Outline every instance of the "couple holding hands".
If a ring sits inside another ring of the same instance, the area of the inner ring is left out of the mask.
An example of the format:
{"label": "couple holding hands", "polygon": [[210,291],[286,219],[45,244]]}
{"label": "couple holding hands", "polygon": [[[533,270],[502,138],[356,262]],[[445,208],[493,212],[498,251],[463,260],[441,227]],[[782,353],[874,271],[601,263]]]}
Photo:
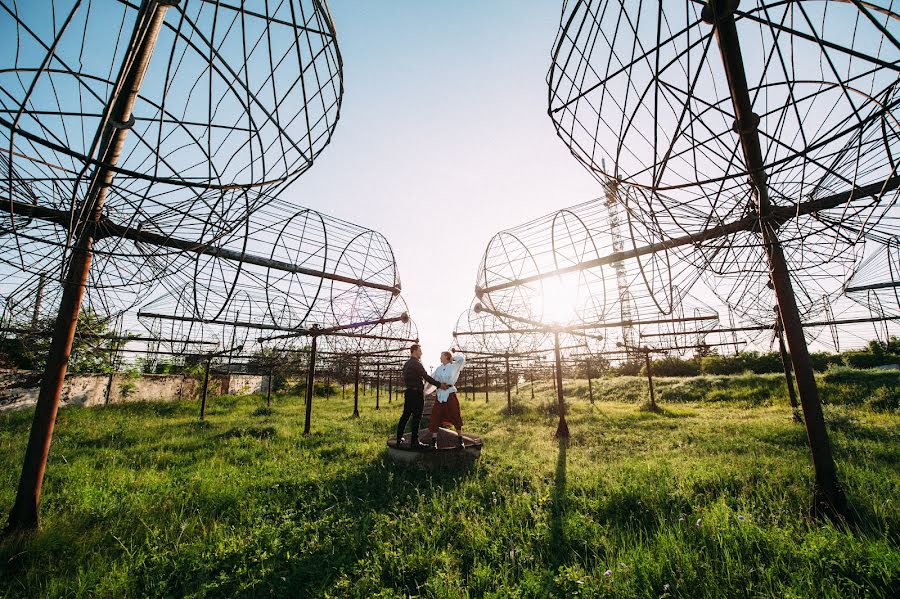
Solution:
{"label": "couple holding hands", "polygon": [[420,344],[415,344],[410,347],[410,357],[402,368],[402,376],[405,387],[404,398],[404,408],[396,431],[397,447],[401,445],[407,422],[412,418],[412,429],[410,449],[417,449],[429,447],[419,442],[418,433],[424,405],[425,396],[437,390],[428,426],[431,436],[431,448],[437,449],[437,429],[444,423],[451,423],[456,429],[458,446],[463,447],[462,422],[460,408],[455,385],[465,361],[464,355],[460,353],[452,354],[447,351],[440,353],[441,365],[429,376],[421,362],[422,350]]}

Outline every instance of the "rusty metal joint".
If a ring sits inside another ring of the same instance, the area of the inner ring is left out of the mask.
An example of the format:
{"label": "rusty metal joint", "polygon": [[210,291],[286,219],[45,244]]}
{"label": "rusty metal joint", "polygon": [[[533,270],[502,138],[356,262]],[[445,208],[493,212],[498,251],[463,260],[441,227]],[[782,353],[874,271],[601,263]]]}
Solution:
{"label": "rusty metal joint", "polygon": [[715,25],[718,20],[726,16],[733,15],[739,4],[739,0],[709,0],[702,9],[701,14],[701,18],[705,24]]}
{"label": "rusty metal joint", "polygon": [[760,118],[756,113],[751,112],[745,119],[735,119],[732,126],[732,130],[739,135],[743,135],[749,133],[755,133],[758,129]]}
{"label": "rusty metal joint", "polygon": [[134,127],[136,121],[134,115],[132,114],[127,121],[122,121],[114,119],[110,119],[109,124],[113,129],[124,130],[128,130]]}

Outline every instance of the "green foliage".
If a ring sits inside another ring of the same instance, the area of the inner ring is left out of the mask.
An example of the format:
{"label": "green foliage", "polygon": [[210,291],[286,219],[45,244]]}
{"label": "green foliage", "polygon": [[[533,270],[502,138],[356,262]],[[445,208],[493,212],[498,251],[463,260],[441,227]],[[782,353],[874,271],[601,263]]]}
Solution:
{"label": "green foliage", "polygon": [[888,411],[900,409],[900,371],[892,370],[856,370],[843,367],[831,369],[822,376],[820,387],[820,397],[824,403],[847,405],[868,405],[875,410]]}
{"label": "green foliage", "polygon": [[[112,371],[114,354],[125,344],[120,341],[113,341],[98,339],[105,335],[111,335],[108,321],[102,318],[88,307],[79,312],[77,329],[68,365],[68,372],[72,374],[97,373],[106,374]],[[0,366],[43,372],[49,350],[54,319],[40,320],[32,326],[16,325],[31,331],[0,339]]]}
{"label": "green foliage", "polygon": [[119,374],[125,378],[118,388],[121,396],[126,399],[132,395],[137,388],[137,379],[139,379],[141,374],[139,370],[130,370]]}
{"label": "green foliage", "polygon": [[900,365],[900,354],[890,353],[883,351],[874,352],[867,350],[865,351],[851,351],[842,353],[842,357],[845,364],[852,368],[875,368],[880,366],[892,364],[895,365]]}
{"label": "green foliage", "polygon": [[629,360],[622,363],[616,367],[610,369],[609,374],[613,376],[638,376],[644,366],[643,360]]}
{"label": "green foliage", "polygon": [[[895,336],[888,344],[883,345],[876,341],[871,341],[865,349],[845,352],[838,354],[826,352],[815,352],[811,354],[811,361],[815,371],[824,372],[831,368],[846,366],[853,368],[873,368],[888,364],[900,364],[900,341]],[[702,358],[700,368],[701,374],[720,375],[729,375],[750,372],[759,374],[783,372],[780,356],[777,352],[765,353],[750,351],[731,356],[710,355]]]}
{"label": "green foliage", "polygon": [[574,371],[576,378],[582,379],[593,378],[597,378],[605,374],[610,371],[610,362],[604,356],[595,356],[589,361],[586,360],[578,363]]}
{"label": "green foliage", "polygon": [[750,372],[758,374],[783,372],[783,368],[779,354],[775,352],[765,353],[749,351],[731,356],[721,356],[717,355],[702,357],[700,370],[703,374],[724,375],[739,374],[745,372]]}
{"label": "green foliage", "polygon": [[824,372],[831,368],[844,366],[845,362],[841,354],[836,354],[828,352],[812,352],[810,356],[814,371]]}
{"label": "green foliage", "polygon": [[[173,596],[418,597],[889,597],[900,584],[900,470],[900,415],[871,410],[862,395],[887,393],[898,387],[895,373],[838,370],[820,377],[821,389],[854,396],[850,405],[824,405],[836,461],[856,520],[850,529],[806,518],[813,480],[804,429],[792,422],[779,375],[671,378],[659,381],[661,413],[640,412],[636,405],[646,399],[646,381],[636,377],[596,379],[596,405],[578,397],[587,381],[565,381],[571,444],[562,447],[554,441],[553,383],[539,380],[533,402],[528,388],[520,389],[515,416],[505,415],[505,392],[491,393],[490,402],[461,400],[466,429],[483,435],[486,446],[476,467],[463,472],[406,470],[392,465],[383,448],[403,402],[383,403],[376,413],[371,392],[360,398],[361,418],[351,420],[352,400],[323,399],[313,403],[313,435],[302,436],[304,406],[300,398],[283,397],[268,411],[259,410],[260,397],[218,399],[209,404],[205,426],[197,426],[196,402],[135,403],[61,410],[44,486],[42,532],[0,542],[0,596],[168,597]],[[32,411],[0,413],[0,506],[11,506]]]}
{"label": "green foliage", "polygon": [[[696,376],[700,374],[700,369],[697,360],[688,360],[673,356],[666,356],[662,358],[652,360],[651,365],[653,376],[671,377],[692,376]],[[641,368],[640,373],[641,376],[647,376],[646,365]]]}
{"label": "green foliage", "polygon": [[[327,384],[319,382],[316,382],[314,386],[314,393],[316,397],[326,397],[336,395],[338,391],[338,387],[333,384]],[[386,390],[382,389],[382,394],[383,396]]]}

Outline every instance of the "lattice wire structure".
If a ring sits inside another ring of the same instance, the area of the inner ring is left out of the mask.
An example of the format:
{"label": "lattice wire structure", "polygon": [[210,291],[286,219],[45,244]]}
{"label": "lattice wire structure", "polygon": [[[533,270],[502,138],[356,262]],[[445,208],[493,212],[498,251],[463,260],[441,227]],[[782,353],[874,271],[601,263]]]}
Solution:
{"label": "lattice wire structure", "polygon": [[520,365],[533,362],[552,350],[552,332],[547,328],[531,325],[510,326],[495,315],[483,309],[482,305],[475,300],[469,308],[460,315],[454,328],[452,346],[465,354],[467,359],[465,373],[468,379],[473,380],[482,371],[486,400],[490,381],[490,366],[499,364],[502,371],[507,399],[507,412],[512,414],[511,375],[511,366],[517,369]]}
{"label": "lattice wire structure", "polygon": [[[898,123],[896,117],[900,53],[898,16],[889,2],[753,2],[741,7],[733,0],[614,3],[598,0],[565,2],[549,75],[549,113],[560,136],[578,160],[599,178],[633,186],[623,206],[670,248],[684,247],[683,258],[720,275],[721,295],[747,314],[765,313],[743,303],[771,280],[797,376],[816,472],[815,509],[845,516],[847,507],[837,480],[800,319],[809,306],[807,299],[838,291],[845,270],[852,266],[867,235],[891,235],[896,225]],[[820,287],[805,294],[814,281]]]}
{"label": "lattice wire structure", "polygon": [[473,300],[472,305],[459,316],[453,331],[453,346],[468,354],[480,353],[498,355],[508,353],[517,353],[533,351],[546,346],[549,332],[540,327],[526,327],[528,326],[509,327],[504,321],[479,307],[477,300]]}
{"label": "lattice wire structure", "polygon": [[[701,329],[718,325],[717,311],[687,291],[700,279],[700,270],[661,251],[649,260],[639,260],[625,251],[636,247],[642,228],[639,222],[623,219],[617,208],[621,186],[608,184],[605,197],[566,208],[496,234],[490,241],[483,257],[476,288],[476,313],[488,313],[508,334],[529,335],[542,334],[548,351],[553,351],[559,377],[564,356],[571,354],[589,362],[634,360],[649,361],[650,353],[683,353],[706,345]],[[561,419],[557,434],[567,438],[561,384],[556,384]],[[658,333],[656,347],[639,344],[639,336],[644,330]],[[560,347],[572,347],[572,352],[560,351]]]}
{"label": "lattice wire structure", "polygon": [[[517,318],[538,321],[543,325],[582,326],[595,323],[599,326],[614,322],[628,323],[637,320],[636,315],[654,313],[665,315],[673,314],[681,301],[680,295],[695,284],[701,275],[693,265],[675,260],[661,251],[653,261],[641,261],[627,255],[624,243],[633,248],[641,229],[640,222],[621,223],[609,191],[604,199],[597,199],[557,211],[496,234],[489,242],[481,262],[475,295],[491,310]],[[622,337],[633,338],[633,331],[623,330]],[[633,325],[622,324],[626,330]]]}
{"label": "lattice wire structure", "polygon": [[304,172],[329,141],[338,118],[343,90],[341,59],[331,18],[320,0],[241,4],[144,0],[139,3],[50,0],[43,2],[3,3],[1,51],[7,62],[0,76],[0,134],[5,149],[0,160],[5,221],[0,236],[0,263],[15,270],[50,274],[63,284],[62,298],[16,504],[10,516],[10,528],[36,528],[39,492],[68,353],[85,289],[102,290],[111,316],[133,305],[161,277],[180,268],[178,254],[215,254],[215,244]]}
{"label": "lattice wire structure", "polygon": [[[352,360],[354,371],[354,404],[352,417],[359,417],[359,395],[360,373],[364,362],[380,363],[387,359],[407,354],[411,344],[418,342],[418,331],[414,321],[409,316],[408,309],[401,295],[391,305],[387,314],[377,322],[357,323],[330,334],[328,338],[331,353],[346,356]],[[307,397],[307,411],[311,403],[311,398]]]}
{"label": "lattice wire structure", "polygon": [[620,345],[632,345],[642,326],[669,326],[673,334],[681,330],[676,323],[718,319],[717,311],[688,292],[699,280],[699,272],[690,264],[674,261],[642,262],[631,257],[622,257],[621,235],[610,212],[608,197],[562,209],[519,226],[502,231],[491,239],[483,256],[476,288],[476,296],[493,317],[514,330],[532,325],[545,332],[554,328],[572,334],[584,332],[593,344],[596,332],[602,331],[604,343],[595,348],[601,350]]}
{"label": "lattice wire structure", "polygon": [[160,284],[166,292],[142,307],[136,315],[147,330],[169,339],[181,351],[181,342],[212,341],[227,355],[238,346],[242,356],[267,356],[278,362],[286,356],[309,355],[303,368],[308,377],[306,435],[309,431],[316,360],[320,345],[328,353],[375,354],[415,340],[417,334],[400,293],[400,282],[393,252],[385,238],[376,231],[276,200],[255,212],[241,227],[219,243],[215,254],[201,255],[192,268],[169,276]]}
{"label": "lattice wire structure", "polygon": [[248,328],[271,332],[270,336],[287,335],[316,326],[323,328],[378,321],[386,316],[400,292],[399,276],[390,244],[380,233],[315,211],[276,200],[257,211],[237,230],[217,244],[216,252],[201,256],[188,267],[160,282],[165,293],[140,307],[138,317],[168,316],[189,322]]}
{"label": "lattice wire structure", "polygon": [[875,314],[887,317],[900,316],[900,237],[895,236],[872,248],[872,253],[853,273],[845,285],[845,292],[849,298],[866,307]]}

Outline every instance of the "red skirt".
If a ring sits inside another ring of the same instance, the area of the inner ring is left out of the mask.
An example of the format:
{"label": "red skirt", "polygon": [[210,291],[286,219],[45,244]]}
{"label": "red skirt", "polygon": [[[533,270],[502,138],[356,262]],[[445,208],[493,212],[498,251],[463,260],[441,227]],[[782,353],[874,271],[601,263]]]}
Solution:
{"label": "red skirt", "polygon": [[433,404],[428,427],[430,432],[436,433],[441,425],[447,423],[451,424],[458,429],[462,429],[462,421],[459,402],[456,393],[451,393],[447,402],[442,403],[435,399]]}

